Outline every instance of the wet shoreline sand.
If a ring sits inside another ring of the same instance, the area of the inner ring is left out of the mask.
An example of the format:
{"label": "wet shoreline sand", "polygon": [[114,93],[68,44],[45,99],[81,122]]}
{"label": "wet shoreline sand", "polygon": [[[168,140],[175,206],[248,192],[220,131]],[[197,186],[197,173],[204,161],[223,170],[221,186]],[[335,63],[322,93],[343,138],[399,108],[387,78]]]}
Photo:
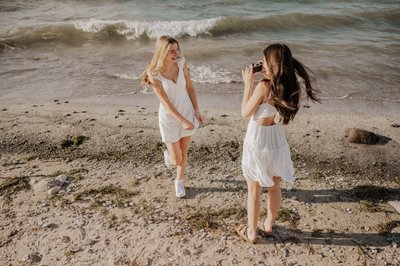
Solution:
{"label": "wet shoreline sand", "polygon": [[[270,264],[344,264],[361,265],[365,263],[400,263],[396,251],[400,238],[400,216],[388,202],[399,196],[399,129],[391,126],[397,122],[400,111],[397,103],[348,100],[326,100],[322,105],[310,104],[310,108],[302,108],[294,122],[286,128],[287,135],[296,169],[297,180],[293,186],[283,184],[283,202],[274,237],[263,237],[258,245],[253,246],[242,241],[234,233],[235,224],[246,221],[246,186],[240,170],[241,149],[247,121],[240,117],[240,94],[201,94],[199,99],[206,121],[205,125],[198,130],[190,146],[186,185],[188,189],[187,199],[176,200],[173,189],[174,172],[165,168],[162,159],[163,144],[160,140],[157,121],[157,101],[154,95],[133,94],[128,96],[98,97],[77,100],[71,99],[29,104],[1,103],[0,172],[1,219],[0,228],[0,260],[11,265],[38,261],[42,264],[56,264],[73,265],[94,263],[124,265],[171,264],[220,265],[265,263]],[[386,145],[351,144],[347,141],[346,130],[352,127],[369,130],[392,139]],[[60,192],[48,191],[54,188],[55,180],[64,173],[68,179],[59,184]]]}

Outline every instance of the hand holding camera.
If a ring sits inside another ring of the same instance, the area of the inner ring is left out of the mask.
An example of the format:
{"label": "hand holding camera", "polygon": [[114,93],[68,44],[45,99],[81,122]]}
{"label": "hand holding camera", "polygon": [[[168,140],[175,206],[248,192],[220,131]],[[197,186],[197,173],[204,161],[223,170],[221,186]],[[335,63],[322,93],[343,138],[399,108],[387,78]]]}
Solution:
{"label": "hand holding camera", "polygon": [[243,69],[242,70],[242,75],[245,86],[245,88],[251,87],[252,88],[254,80],[253,66],[251,65],[249,65],[249,66]]}
{"label": "hand holding camera", "polygon": [[263,63],[261,62],[256,62],[258,63],[254,63],[242,70],[242,74],[244,83],[245,83],[246,87],[254,82],[254,73],[261,72],[263,68]]}
{"label": "hand holding camera", "polygon": [[253,63],[252,66],[252,72],[255,73],[262,71],[263,64],[261,63],[263,62],[256,62],[258,63]]}

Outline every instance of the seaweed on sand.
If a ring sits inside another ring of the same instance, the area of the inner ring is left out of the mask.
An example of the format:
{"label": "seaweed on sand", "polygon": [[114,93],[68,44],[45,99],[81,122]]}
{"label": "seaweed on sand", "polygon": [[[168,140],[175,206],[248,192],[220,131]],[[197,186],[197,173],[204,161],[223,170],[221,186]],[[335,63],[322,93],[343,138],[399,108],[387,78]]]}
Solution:
{"label": "seaweed on sand", "polygon": [[99,196],[110,195],[114,198],[110,200],[118,207],[122,207],[127,199],[128,199],[139,194],[139,192],[135,191],[130,191],[111,184],[111,185],[102,186],[97,188],[93,188],[87,189],[77,193],[73,196],[72,201],[76,201],[77,200],[86,197],[92,197]]}
{"label": "seaweed on sand", "polygon": [[202,207],[188,214],[182,218],[187,224],[190,228],[201,229],[216,229],[222,227],[226,222],[227,218],[233,216],[237,219],[241,217],[246,217],[246,209],[241,206],[234,206],[230,207],[221,209],[213,209],[210,207]]}
{"label": "seaweed on sand", "polygon": [[63,149],[72,147],[76,147],[82,144],[83,144],[83,142],[91,138],[81,135],[76,135],[74,136],[68,136],[64,139],[59,142],[58,147],[58,148]]}
{"label": "seaweed on sand", "polygon": [[29,179],[28,177],[20,177],[18,178],[7,179],[4,183],[0,185],[0,196],[4,196],[4,201],[7,205],[8,204],[10,203],[12,199],[12,195],[14,195],[20,191],[24,190],[28,190],[30,188]]}
{"label": "seaweed on sand", "polygon": [[400,220],[396,220],[381,224],[378,226],[379,230],[379,234],[386,236],[390,234],[393,229],[400,226]]}
{"label": "seaweed on sand", "polygon": [[296,228],[299,222],[300,218],[299,214],[296,212],[290,209],[286,208],[281,208],[278,212],[277,217],[277,221],[284,222],[288,222],[289,224],[292,228]]}

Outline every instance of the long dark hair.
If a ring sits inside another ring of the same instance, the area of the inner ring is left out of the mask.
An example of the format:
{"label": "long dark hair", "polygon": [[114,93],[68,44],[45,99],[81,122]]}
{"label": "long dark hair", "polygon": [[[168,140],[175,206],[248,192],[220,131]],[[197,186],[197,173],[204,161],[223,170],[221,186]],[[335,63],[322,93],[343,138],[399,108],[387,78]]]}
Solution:
{"label": "long dark hair", "polygon": [[316,102],[321,102],[315,95],[317,91],[312,87],[311,83],[316,81],[315,80],[313,72],[294,58],[292,56],[290,49],[284,44],[278,44],[280,43],[270,45],[264,49],[263,53],[267,64],[266,68],[268,67],[270,75],[269,79],[263,79],[269,85],[271,93],[271,97],[277,110],[283,118],[283,124],[288,124],[295,116],[299,109],[299,103],[301,88],[296,76],[300,76],[303,80],[307,97]]}

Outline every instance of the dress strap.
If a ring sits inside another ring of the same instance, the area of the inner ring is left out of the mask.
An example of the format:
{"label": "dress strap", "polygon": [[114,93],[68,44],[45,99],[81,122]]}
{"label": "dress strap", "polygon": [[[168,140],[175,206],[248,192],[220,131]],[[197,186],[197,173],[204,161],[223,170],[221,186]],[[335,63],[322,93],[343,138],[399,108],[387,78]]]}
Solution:
{"label": "dress strap", "polygon": [[177,62],[179,69],[182,69],[182,71],[185,63],[185,57],[180,57],[177,61]]}
{"label": "dress strap", "polygon": [[274,122],[274,124],[277,124],[282,122],[283,118],[278,111],[275,115]]}
{"label": "dress strap", "polygon": [[147,75],[157,79],[160,81],[163,79],[162,75],[160,73],[154,74],[153,74],[149,71],[148,70]]}

